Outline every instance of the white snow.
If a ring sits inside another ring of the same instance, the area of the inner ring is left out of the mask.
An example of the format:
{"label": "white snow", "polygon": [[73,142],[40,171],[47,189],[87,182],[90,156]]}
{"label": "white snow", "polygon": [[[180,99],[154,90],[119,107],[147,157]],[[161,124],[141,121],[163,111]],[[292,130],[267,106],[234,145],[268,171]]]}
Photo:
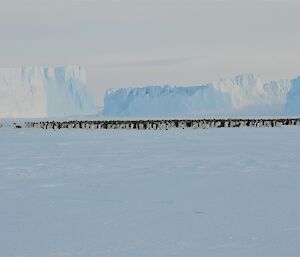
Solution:
{"label": "white snow", "polygon": [[153,257],[172,256],[250,256],[298,256],[300,251],[300,209],[299,204],[300,184],[300,129],[296,127],[276,128],[231,128],[202,130],[174,129],[166,131],[135,130],[72,130],[48,131],[36,129],[0,129],[0,256],[43,257],[149,256]]}
{"label": "white snow", "polygon": [[49,68],[37,67],[5,68],[0,68],[0,118],[31,118],[54,117],[64,117],[74,115],[91,115],[97,112],[91,97],[87,91],[86,86],[86,73],[84,67],[75,65],[69,66]]}
{"label": "white snow", "polygon": [[221,115],[227,114],[266,115],[283,115],[286,101],[287,95],[291,87],[291,80],[266,81],[252,74],[244,74],[231,79],[222,79],[214,83],[205,85],[185,87],[159,86],[153,86],[138,88],[124,88],[113,90],[108,90],[105,96],[104,103],[104,116],[144,116],[159,117],[166,116],[216,114]]}

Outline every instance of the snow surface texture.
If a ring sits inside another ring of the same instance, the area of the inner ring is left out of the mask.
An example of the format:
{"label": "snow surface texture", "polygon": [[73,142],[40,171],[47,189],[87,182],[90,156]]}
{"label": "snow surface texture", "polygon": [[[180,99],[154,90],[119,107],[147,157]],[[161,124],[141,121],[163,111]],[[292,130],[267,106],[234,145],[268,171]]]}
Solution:
{"label": "snow surface texture", "polygon": [[[162,117],[194,115],[241,115],[283,115],[285,107],[287,95],[292,86],[291,80],[267,81],[263,81],[260,77],[250,74],[238,76],[232,79],[222,79],[215,83],[205,85],[186,87],[156,86],[152,86],[141,88],[123,88],[115,90],[108,90],[105,96],[104,103],[104,116],[141,116]],[[300,113],[300,108],[296,108]]]}
{"label": "snow surface texture", "polygon": [[62,117],[76,115],[96,114],[96,109],[90,96],[86,89],[86,75],[84,67],[79,66],[67,66],[63,67],[50,68],[34,67],[10,68],[0,68],[0,118],[31,118],[54,117]]}
{"label": "snow surface texture", "polygon": [[252,128],[196,130],[173,129],[168,131],[80,130],[47,131],[38,129],[0,129],[0,257],[18,257],[80,257],[84,256],[131,257],[144,256],[151,257],[186,256],[190,257],[209,256],[236,256],[259,257],[300,256],[300,208],[299,203],[300,185],[300,129],[296,127]]}

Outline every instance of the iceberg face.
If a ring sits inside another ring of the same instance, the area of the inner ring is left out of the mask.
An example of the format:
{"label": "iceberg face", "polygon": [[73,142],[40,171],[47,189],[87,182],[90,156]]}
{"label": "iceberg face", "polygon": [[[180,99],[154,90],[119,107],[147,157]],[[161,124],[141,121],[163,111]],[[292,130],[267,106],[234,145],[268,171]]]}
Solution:
{"label": "iceberg face", "polygon": [[225,97],[214,89],[213,87],[206,85],[207,86],[185,87],[178,87],[162,86],[164,87],[153,86],[142,88],[138,88],[120,89],[116,91],[108,91],[105,96],[104,101],[104,115],[109,116],[169,116],[175,114],[194,114],[195,111],[204,110],[207,112],[212,112],[217,110],[220,108],[227,108],[231,106],[230,99]]}
{"label": "iceberg face", "polygon": [[103,114],[106,116],[148,116],[156,117],[189,115],[193,116],[200,115],[230,115],[234,114],[247,115],[283,115],[287,95],[292,85],[291,81],[287,80],[271,81],[264,81],[259,77],[252,74],[240,75],[232,79],[222,79],[214,83],[205,85],[185,87],[157,86],[152,86],[140,88],[123,88],[115,90],[107,90],[104,100],[104,109]]}
{"label": "iceberg face", "polygon": [[286,103],[285,110],[286,114],[291,115],[300,115],[300,77],[297,78],[291,81],[291,85],[292,83],[291,89],[288,94]]}
{"label": "iceberg face", "polygon": [[263,115],[283,115],[287,95],[291,87],[291,80],[265,81],[258,76],[251,74],[247,74],[245,75],[240,75],[232,79],[221,80],[214,84],[215,87],[222,92],[229,93],[232,101],[232,105],[231,112],[242,113],[240,114]]}
{"label": "iceberg face", "polygon": [[80,115],[91,115],[97,113],[91,97],[86,89],[86,76],[85,69],[80,66],[66,66],[53,68],[33,67],[11,68],[0,69],[0,118],[32,118],[55,117],[60,117]]}

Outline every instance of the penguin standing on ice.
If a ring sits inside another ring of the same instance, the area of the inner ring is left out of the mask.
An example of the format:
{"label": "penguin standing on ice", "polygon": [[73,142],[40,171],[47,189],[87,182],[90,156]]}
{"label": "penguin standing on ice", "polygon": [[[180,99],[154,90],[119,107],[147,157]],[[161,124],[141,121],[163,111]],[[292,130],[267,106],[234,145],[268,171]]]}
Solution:
{"label": "penguin standing on ice", "polygon": [[22,128],[22,126],[18,125],[15,123],[13,123],[15,129],[16,128]]}

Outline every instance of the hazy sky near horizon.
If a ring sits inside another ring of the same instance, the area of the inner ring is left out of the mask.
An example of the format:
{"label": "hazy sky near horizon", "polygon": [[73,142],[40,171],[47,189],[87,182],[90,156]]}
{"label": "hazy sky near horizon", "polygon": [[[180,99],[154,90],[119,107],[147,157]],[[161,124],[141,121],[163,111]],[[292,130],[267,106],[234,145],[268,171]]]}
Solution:
{"label": "hazy sky near horizon", "polygon": [[121,1],[74,1],[70,0],[52,1],[0,1],[0,67],[12,67],[24,65],[42,65],[47,66],[71,64],[85,64],[88,74],[88,86],[97,104],[102,105],[102,100],[105,90],[109,88],[135,86],[168,84],[173,85],[190,85],[210,82],[223,77],[232,77],[241,73],[255,73],[267,79],[290,78],[300,75],[300,35],[299,31],[300,19],[300,1],[206,1]]}

